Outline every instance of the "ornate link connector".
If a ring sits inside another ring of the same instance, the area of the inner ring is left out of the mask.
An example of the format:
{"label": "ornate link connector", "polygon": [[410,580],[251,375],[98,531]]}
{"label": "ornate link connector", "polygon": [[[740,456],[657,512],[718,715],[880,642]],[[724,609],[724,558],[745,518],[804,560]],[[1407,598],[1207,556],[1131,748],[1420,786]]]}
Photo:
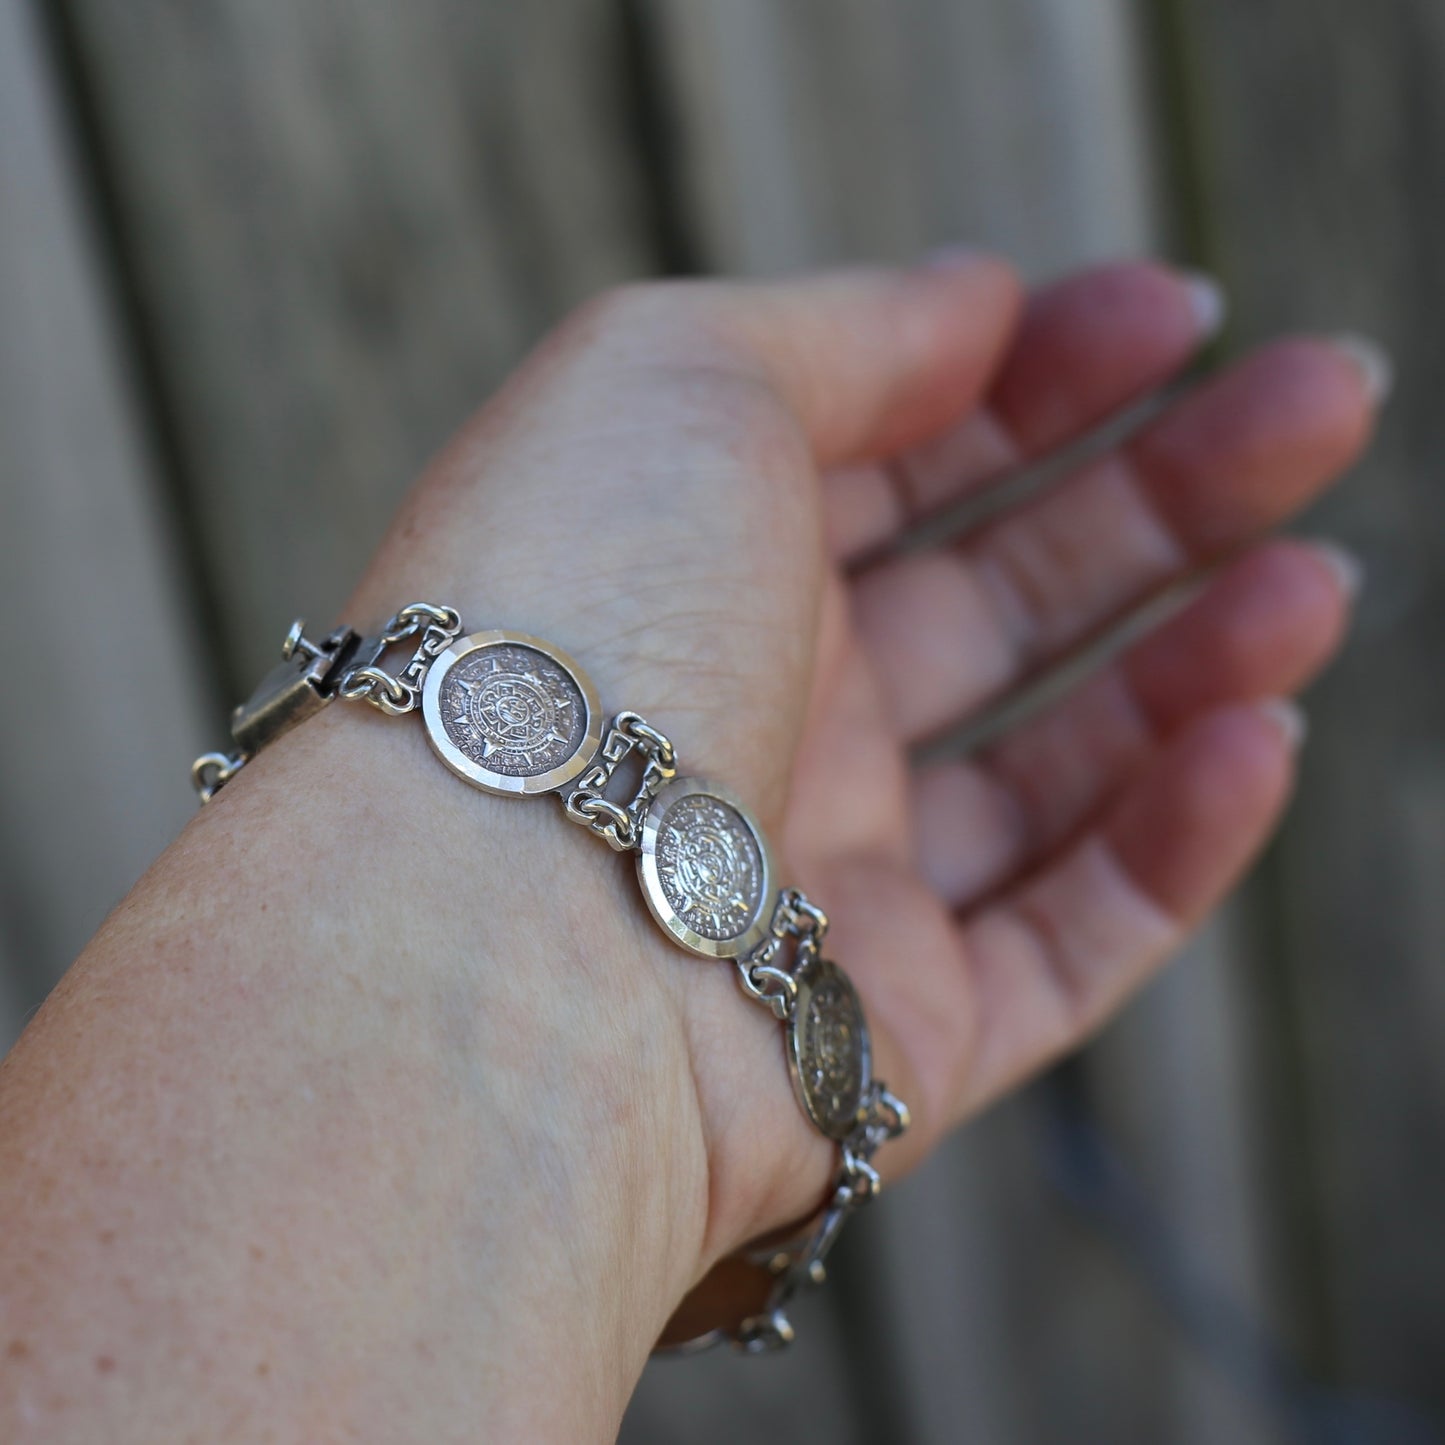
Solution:
{"label": "ornate link connector", "polygon": [[[581,776],[563,803],[568,817],[603,838],[617,852],[631,851],[639,845],[645,813],[661,788],[676,776],[676,754],[672,742],[635,712],[625,711],[615,714],[595,762]],[[619,766],[636,750],[645,760],[642,774],[631,799],[623,805],[609,800],[604,795]]]}
{"label": "ornate link connector", "polygon": [[[345,699],[367,701],[388,716],[401,716],[419,707],[422,685],[431,663],[461,634],[461,620],[455,609],[418,602],[398,610],[376,638],[368,639],[364,650],[367,655],[347,670],[337,686],[337,694]],[[394,646],[420,635],[410,660],[396,676],[380,667],[380,658]]]}

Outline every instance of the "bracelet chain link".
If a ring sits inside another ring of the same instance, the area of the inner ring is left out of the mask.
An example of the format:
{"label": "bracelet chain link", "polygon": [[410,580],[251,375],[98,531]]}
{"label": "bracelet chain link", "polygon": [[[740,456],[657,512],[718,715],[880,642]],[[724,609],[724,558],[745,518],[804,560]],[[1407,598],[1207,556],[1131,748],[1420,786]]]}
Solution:
{"label": "bracelet chain link", "polygon": [[[672,742],[635,712],[625,711],[615,714],[595,762],[579,778],[574,788],[565,797],[564,808],[568,818],[590,829],[616,851],[625,852],[635,849],[640,839],[643,815],[662,786],[677,776],[676,755]],[[624,805],[609,800],[603,795],[619,767],[635,750],[645,759],[642,775],[631,799]]]}
{"label": "bracelet chain link", "polygon": [[[336,684],[336,695],[347,700],[368,702],[388,716],[400,716],[419,707],[421,686],[430,663],[461,634],[461,620],[455,609],[416,602],[401,609],[388,621],[378,638],[373,661],[350,666]],[[394,676],[380,666],[380,657],[389,649],[419,634],[420,638],[407,664]],[[291,656],[289,649],[304,644],[299,620],[293,627],[283,648],[283,658]]]}

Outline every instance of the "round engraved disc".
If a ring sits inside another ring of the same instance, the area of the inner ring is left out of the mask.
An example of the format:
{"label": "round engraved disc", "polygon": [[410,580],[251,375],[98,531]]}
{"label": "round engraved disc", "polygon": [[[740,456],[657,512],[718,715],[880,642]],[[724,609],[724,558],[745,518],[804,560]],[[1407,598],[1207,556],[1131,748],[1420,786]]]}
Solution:
{"label": "round engraved disc", "polygon": [[560,788],[579,775],[591,761],[600,743],[600,706],[594,688],[572,659],[551,645],[526,634],[492,631],[461,638],[435,660],[426,676],[421,706],[429,739],[445,763],[466,780],[487,791],[511,794],[535,794]]}
{"label": "round engraved disc", "polygon": [[847,975],[831,962],[816,956],[798,971],[798,1001],[788,1034],[788,1049],[791,1071],[800,1103],[817,1128],[831,1139],[845,1139],[856,1125],[863,1097],[871,1081],[871,1043],[862,1005]]}
{"label": "round engraved disc", "polygon": [[730,793],[701,778],[679,778],[666,785],[651,803],[642,831],[638,869],[647,905],[663,927],[689,950],[709,957],[735,957],[749,950],[764,936],[772,904],[771,863],[762,833],[746,809]]}

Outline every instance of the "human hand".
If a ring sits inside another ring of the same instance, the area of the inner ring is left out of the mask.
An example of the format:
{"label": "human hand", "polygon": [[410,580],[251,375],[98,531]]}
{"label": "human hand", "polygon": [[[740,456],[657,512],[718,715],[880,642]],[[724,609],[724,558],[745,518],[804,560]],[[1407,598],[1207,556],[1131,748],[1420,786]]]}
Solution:
{"label": "human hand", "polygon": [[[1338,645],[1350,599],[1349,566],[1332,550],[1258,538],[1309,501],[1361,451],[1384,378],[1370,351],[1307,338],[1273,344],[1173,404],[1138,437],[963,540],[850,570],[914,519],[964,497],[994,475],[1068,445],[1114,411],[1172,380],[1209,332],[1218,303],[1197,279],[1142,264],[1075,276],[1023,302],[1011,271],[991,258],[959,256],[910,273],[858,272],[761,285],[683,284],[625,289],[571,318],[457,442],[413,498],[360,599],[361,617],[412,594],[456,597],[469,626],[514,625],[558,641],[597,678],[607,708],[636,707],[678,743],[686,771],[726,781],[754,806],[781,847],[782,873],[830,911],[830,952],[851,972],[870,1011],[879,1072],[913,1106],[914,1129],[880,1160],[889,1174],[911,1167],[960,1121],[1087,1036],[1188,936],[1270,834],[1288,793],[1298,716],[1277,701],[1302,687]],[[775,1027],[736,996],[731,968],[691,959],[648,936],[657,1029],[679,1031],[691,1077],[654,1076],[638,1087],[696,1094],[698,1140],[662,1146],[663,1159],[706,1156],[708,1212],[696,1268],[817,1208],[834,1165],[789,1098]],[[1240,550],[1180,616],[978,758],[911,768],[909,750],[1036,676],[1141,601]],[[695,1324],[729,1311],[705,1290],[688,1308]]]}

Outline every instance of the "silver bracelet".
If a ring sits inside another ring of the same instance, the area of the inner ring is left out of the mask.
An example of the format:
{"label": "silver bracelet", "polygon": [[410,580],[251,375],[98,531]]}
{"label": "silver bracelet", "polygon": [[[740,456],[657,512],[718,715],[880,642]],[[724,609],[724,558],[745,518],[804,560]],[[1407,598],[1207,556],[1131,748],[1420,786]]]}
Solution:
{"label": "silver bracelet", "polygon": [[[298,619],[282,644],[282,662],[232,715],[233,752],[204,754],[193,766],[192,778],[202,803],[209,801],[259,750],[336,698],[367,702],[391,717],[421,709],[429,741],[446,766],[479,790],[510,795],[556,793],[569,817],[621,852],[634,852],[643,895],[654,918],[676,943],[696,955],[734,961],[743,993],[782,1021],[793,1089],[808,1121],[839,1147],[839,1174],[811,1229],[799,1240],[742,1257],[759,1275],[760,1307],[731,1329],[715,1329],[680,1347],[691,1351],[727,1341],[748,1354],[780,1349],[795,1337],[786,1309],[801,1287],[823,1282],[827,1257],[850,1213],[876,1196],[881,1181],[870,1160],[881,1145],[906,1130],[909,1111],[873,1074],[869,1031],[859,998],[844,970],[822,956],[828,918],[797,889],[777,886],[770,848],[752,813],[727,790],[703,778],[679,776],[674,744],[636,712],[619,712],[605,723],[593,684],[567,654],[530,634],[490,630],[461,637],[461,617],[451,608],[419,603],[404,607],[375,635],[363,636],[344,626],[313,642]],[[395,675],[381,666],[387,654],[405,643],[413,646],[405,666]]]}

